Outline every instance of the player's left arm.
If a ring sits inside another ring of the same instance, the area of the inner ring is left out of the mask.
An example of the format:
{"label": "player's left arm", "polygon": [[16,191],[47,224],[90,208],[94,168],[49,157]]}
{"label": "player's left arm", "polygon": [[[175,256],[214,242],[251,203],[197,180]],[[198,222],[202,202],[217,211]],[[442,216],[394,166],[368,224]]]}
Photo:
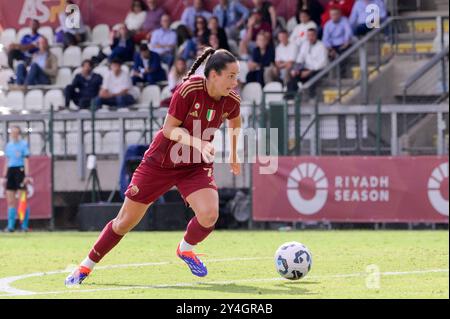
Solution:
{"label": "player's left arm", "polygon": [[228,125],[229,129],[228,132],[231,149],[229,160],[231,171],[234,175],[240,175],[241,167],[237,152],[237,147],[238,139],[240,134],[241,126],[241,116],[239,115],[236,117],[228,120]]}

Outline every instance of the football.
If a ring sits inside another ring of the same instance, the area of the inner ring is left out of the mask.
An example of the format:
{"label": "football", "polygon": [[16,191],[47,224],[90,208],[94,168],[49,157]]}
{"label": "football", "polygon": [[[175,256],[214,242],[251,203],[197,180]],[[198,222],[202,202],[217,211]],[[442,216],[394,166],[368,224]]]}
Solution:
{"label": "football", "polygon": [[279,274],[283,277],[290,280],[298,280],[304,278],[308,274],[311,269],[312,265],[312,256],[308,248],[304,245],[298,242],[288,242],[281,245],[276,252],[274,257],[276,269]]}

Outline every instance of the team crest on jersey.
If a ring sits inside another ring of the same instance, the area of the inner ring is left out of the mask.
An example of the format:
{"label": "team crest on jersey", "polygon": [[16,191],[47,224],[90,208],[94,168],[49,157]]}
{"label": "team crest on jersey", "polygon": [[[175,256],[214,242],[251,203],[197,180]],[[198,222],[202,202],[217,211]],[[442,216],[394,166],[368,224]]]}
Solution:
{"label": "team crest on jersey", "polygon": [[194,107],[196,110],[200,109],[201,105],[200,107],[200,103],[195,103]]}
{"label": "team crest on jersey", "polygon": [[188,114],[190,115],[190,116],[198,118],[198,116],[199,116],[197,111],[195,111]]}
{"label": "team crest on jersey", "polygon": [[206,114],[206,118],[208,122],[211,122],[213,120],[216,113],[216,111],[212,109],[208,109],[207,113]]}

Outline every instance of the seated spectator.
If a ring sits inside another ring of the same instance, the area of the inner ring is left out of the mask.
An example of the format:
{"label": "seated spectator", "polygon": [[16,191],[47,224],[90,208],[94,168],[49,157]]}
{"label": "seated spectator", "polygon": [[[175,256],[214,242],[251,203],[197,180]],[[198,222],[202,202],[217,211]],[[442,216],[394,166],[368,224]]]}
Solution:
{"label": "seated spectator", "polygon": [[11,69],[14,69],[14,60],[24,61],[27,65],[31,60],[32,54],[39,50],[38,47],[38,41],[41,36],[38,32],[40,25],[39,20],[32,20],[30,24],[31,34],[27,34],[23,36],[19,43],[13,43],[9,45],[8,52],[8,64]]}
{"label": "seated spectator", "polygon": [[311,20],[311,18],[309,12],[305,10],[299,12],[299,14],[300,24],[297,25],[292,32],[290,38],[290,42],[296,44],[299,49],[301,49],[302,44],[307,40],[307,32],[308,30],[313,28],[317,28],[317,26],[315,22]]}
{"label": "seated spectator", "polygon": [[[80,43],[86,41],[87,37],[87,31],[83,21],[81,11],[79,14],[80,22],[79,28],[72,28],[68,27],[66,23],[67,15],[64,9],[59,15],[60,31],[56,34],[57,42],[62,42],[65,49],[69,46],[76,46]],[[66,6],[76,4],[71,0],[66,0]]]}
{"label": "seated spectator", "polygon": [[278,34],[278,38],[279,44],[276,48],[275,57],[275,64],[266,70],[265,75],[265,84],[273,81],[280,81],[286,85],[289,78],[289,73],[295,62],[297,55],[297,46],[289,41],[288,34],[286,30],[281,30]]}
{"label": "seated spectator", "polygon": [[93,68],[92,62],[89,60],[84,60],[82,64],[82,69],[81,73],[77,74],[70,85],[66,86],[65,91],[65,104],[66,108],[69,107],[71,101],[75,102],[75,105],[83,109],[89,109],[91,106],[91,104],[98,95],[102,84],[103,78],[98,74],[92,72]]}
{"label": "seated spectator", "polygon": [[249,73],[248,73],[246,78],[247,82],[259,82],[264,87],[264,77],[265,69],[273,63],[275,58],[275,54],[272,45],[270,45],[270,39],[269,35],[263,32],[259,32],[256,42],[257,46],[253,51],[251,58],[248,64]]}
{"label": "seated spectator", "polygon": [[273,5],[270,1],[258,0],[253,0],[254,8],[256,10],[260,11],[262,15],[262,21],[268,23],[271,27],[272,32],[276,29],[277,25],[277,16],[276,11]]}
{"label": "seated spectator", "polygon": [[229,47],[227,35],[224,29],[219,26],[219,21],[217,17],[214,16],[210,18],[208,23],[208,27],[210,34],[216,35],[219,41],[219,48],[224,49],[229,51],[230,49]]}
{"label": "seated spectator", "polygon": [[213,11],[214,16],[218,17],[219,26],[225,30],[230,38],[237,39],[239,34],[239,30],[244,27],[245,23],[249,16],[249,9],[245,6],[238,0],[220,0],[216,6]]}
{"label": "seated spectator", "polygon": [[195,27],[194,32],[194,40],[196,43],[198,51],[199,50],[203,51],[204,47],[208,46],[210,31],[207,26],[207,20],[202,16],[197,16],[196,19]]}
{"label": "seated spectator", "polygon": [[187,26],[189,30],[194,31],[195,27],[196,19],[197,16],[201,16],[207,20],[213,15],[208,11],[204,9],[204,4],[203,0],[193,0],[193,6],[186,7],[182,14],[181,19],[181,23]]}
{"label": "seated spectator", "polygon": [[142,26],[141,30],[135,38],[135,42],[138,43],[145,39],[148,40],[151,38],[151,34],[161,26],[160,23],[162,16],[166,13],[162,6],[158,4],[158,0],[147,0],[146,4],[147,4],[146,18]]}
{"label": "seated spectator", "polygon": [[155,84],[158,82],[167,80],[166,74],[164,70],[161,66],[161,61],[159,55],[155,52],[150,51],[147,44],[141,44],[140,48],[140,52],[135,55],[133,70],[133,75],[132,79],[133,85],[136,85],[138,82],[146,84]]}
{"label": "seated spectator", "polygon": [[[133,0],[132,3],[130,12],[128,13],[124,22],[128,29],[128,30],[134,34],[138,33],[142,28],[146,19],[147,15],[147,10],[146,12],[147,7],[143,1],[141,0]],[[159,23],[160,19],[158,19],[158,25],[159,27]]]}
{"label": "seated spectator", "polygon": [[307,41],[301,48],[296,60],[296,64],[290,72],[290,79],[288,83],[288,91],[293,92],[298,90],[298,82],[305,83],[328,65],[328,51],[324,44],[318,39],[317,30],[314,28],[307,31]]}
{"label": "seated spectator", "polygon": [[169,15],[165,14],[161,17],[161,27],[153,32],[150,43],[150,50],[151,50],[159,54],[161,61],[169,66],[169,69],[172,65],[174,60],[174,51],[176,47],[177,43],[177,35],[174,31],[170,29],[171,20]]}
{"label": "seated spectator", "polygon": [[347,18],[342,16],[340,8],[336,7],[331,9],[330,14],[331,19],[325,24],[323,35],[323,42],[329,51],[329,55],[330,59],[334,60],[337,56],[341,54],[351,46],[353,35],[350,24]]}
{"label": "seated spectator", "polygon": [[177,55],[187,62],[189,66],[197,56],[197,49],[196,44],[191,35],[188,29],[185,25],[179,25],[176,30],[177,38]]}
{"label": "seated spectator", "polygon": [[270,24],[266,22],[262,21],[262,12],[257,10],[252,12],[247,24],[247,28],[243,30],[241,37],[242,39],[239,46],[239,52],[241,56],[245,58],[256,47],[256,43],[255,43],[257,35],[261,32],[269,33],[271,38],[272,34],[272,29]]}
{"label": "seated spectator", "polygon": [[112,30],[111,34],[112,38],[111,43],[112,41],[111,48],[112,52],[109,58],[109,62],[116,58],[120,59],[124,62],[133,60],[135,47],[132,39],[126,25],[122,23],[117,26]]}
{"label": "seated spectator", "polygon": [[297,8],[296,13],[297,23],[301,22],[299,15],[300,11],[307,11],[311,18],[311,20],[315,22],[317,26],[321,26],[321,17],[324,11],[324,9],[322,5],[319,0],[297,0]]}
{"label": "seated spectator", "polygon": [[221,49],[220,48],[220,43],[219,39],[216,34],[211,34],[208,41],[208,44],[203,47],[211,47],[215,50]]}
{"label": "seated spectator", "polygon": [[38,41],[38,51],[33,54],[29,71],[24,63],[19,64],[16,71],[17,83],[19,85],[49,85],[55,81],[58,70],[58,64],[57,57],[49,51],[48,41],[45,37],[41,36]]}
{"label": "seated spectator", "polygon": [[104,104],[110,106],[122,108],[132,105],[136,103],[135,97],[131,94],[132,84],[131,79],[128,73],[122,70],[122,61],[119,59],[115,59],[111,61],[110,70],[106,76],[103,82],[99,95],[96,99],[95,103],[98,109]]}
{"label": "seated spectator", "polygon": [[330,20],[330,10],[334,8],[339,8],[341,11],[342,15],[348,18],[350,16],[352,9],[355,0],[330,0],[327,4],[324,12],[321,17],[321,26],[324,27],[326,23]]}
{"label": "seated spectator", "polygon": [[170,90],[172,91],[177,85],[183,81],[183,78],[186,74],[188,70],[186,61],[185,60],[181,58],[177,58],[169,73],[168,80],[168,85]]}
{"label": "seated spectator", "polygon": [[368,20],[374,20],[369,17],[372,13],[366,11],[367,6],[372,5],[376,5],[379,9],[380,18],[380,22],[386,19],[387,13],[385,5],[383,0],[357,0],[354,5],[349,19],[351,25],[353,29],[353,31],[356,36],[363,36],[372,30],[367,25]]}

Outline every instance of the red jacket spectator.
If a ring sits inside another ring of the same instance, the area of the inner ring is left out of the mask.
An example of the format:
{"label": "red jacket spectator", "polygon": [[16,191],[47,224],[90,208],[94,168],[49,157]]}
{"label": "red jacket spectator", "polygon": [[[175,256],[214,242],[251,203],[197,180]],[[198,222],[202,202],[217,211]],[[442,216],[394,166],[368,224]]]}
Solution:
{"label": "red jacket spectator", "polygon": [[341,9],[342,15],[348,17],[350,16],[355,0],[330,0],[327,4],[324,12],[321,17],[321,24],[323,28],[325,24],[330,18],[330,9],[334,8],[338,8]]}

